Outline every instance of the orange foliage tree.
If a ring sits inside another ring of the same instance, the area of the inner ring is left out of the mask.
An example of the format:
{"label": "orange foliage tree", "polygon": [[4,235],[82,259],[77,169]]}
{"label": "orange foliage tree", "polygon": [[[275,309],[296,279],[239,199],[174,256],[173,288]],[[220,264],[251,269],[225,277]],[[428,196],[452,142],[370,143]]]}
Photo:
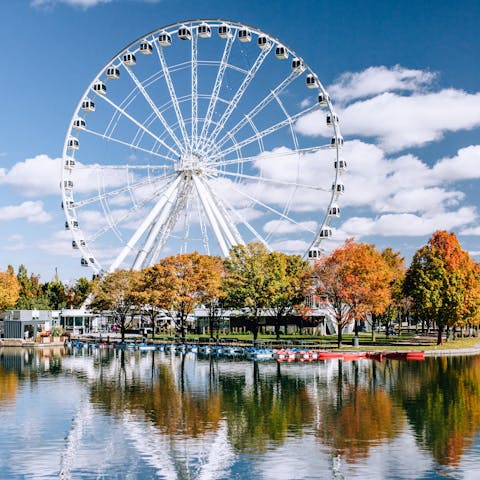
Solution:
{"label": "orange foliage tree", "polygon": [[19,298],[20,288],[19,282],[12,269],[9,268],[6,272],[0,272],[0,311],[2,311],[9,307],[14,306]]}
{"label": "orange foliage tree", "polygon": [[457,326],[465,322],[478,323],[480,304],[480,288],[479,269],[467,252],[462,249],[455,234],[444,231],[437,231],[432,235],[427,244],[417,251],[407,272],[405,283],[405,291],[412,299],[414,311],[418,316],[435,322],[438,330],[437,345],[442,343],[442,333],[446,327]]}
{"label": "orange foliage tree", "polygon": [[391,294],[390,283],[393,277],[392,272],[380,254],[373,245],[355,242],[353,239],[349,239],[340,247],[331,253],[320,258],[314,266],[314,277],[317,283],[316,292],[324,306],[331,311],[337,324],[338,346],[341,346],[343,328],[354,320],[357,324],[359,319],[366,318],[367,314],[380,314],[384,312],[391,300]]}
{"label": "orange foliage tree", "polygon": [[181,334],[182,340],[185,341],[186,329],[186,322],[188,315],[193,313],[196,306],[208,303],[220,294],[221,281],[223,270],[223,264],[220,257],[201,255],[196,252],[163,258],[158,264],[143,270],[142,288],[138,290],[143,291],[142,304],[148,305],[152,308],[169,310],[176,324],[177,331]]}

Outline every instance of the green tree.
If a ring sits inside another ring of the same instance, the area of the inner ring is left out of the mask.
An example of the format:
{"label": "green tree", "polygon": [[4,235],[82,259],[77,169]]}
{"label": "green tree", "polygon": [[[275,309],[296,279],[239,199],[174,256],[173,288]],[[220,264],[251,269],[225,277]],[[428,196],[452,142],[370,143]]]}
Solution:
{"label": "green tree", "polygon": [[268,310],[273,316],[275,320],[275,328],[276,338],[280,339],[280,327],[283,318],[294,313],[295,309],[305,301],[308,294],[312,281],[312,271],[309,263],[302,260],[299,255],[289,255],[277,252],[272,252],[267,256],[266,269],[266,292],[268,303]]}
{"label": "green tree", "polygon": [[92,293],[92,299],[89,305],[93,311],[112,314],[114,319],[115,325],[121,330],[121,341],[125,342],[125,333],[138,306],[137,299],[135,292],[137,291],[140,278],[140,272],[129,270],[119,270],[108,274],[104,277],[96,284]]}
{"label": "green tree", "polygon": [[48,300],[44,294],[43,286],[40,282],[40,276],[33,273],[29,275],[27,269],[24,265],[20,265],[17,273],[17,277],[20,287],[20,291],[18,300],[16,304],[16,309],[24,309],[28,310],[33,309],[48,309],[49,307]]}
{"label": "green tree", "polygon": [[256,340],[258,335],[259,322],[262,312],[269,307],[268,300],[268,268],[267,268],[269,253],[263,245],[259,243],[251,243],[247,245],[238,245],[231,248],[230,255],[224,260],[225,270],[224,287],[225,297],[225,303],[228,307],[245,311],[250,321],[254,340]]}

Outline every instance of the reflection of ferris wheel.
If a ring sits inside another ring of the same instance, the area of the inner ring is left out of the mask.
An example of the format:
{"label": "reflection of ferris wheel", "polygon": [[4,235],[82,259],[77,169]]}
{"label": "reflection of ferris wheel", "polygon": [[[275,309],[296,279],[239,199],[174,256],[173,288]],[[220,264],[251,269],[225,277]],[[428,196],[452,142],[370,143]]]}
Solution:
{"label": "reflection of ferris wheel", "polygon": [[[343,142],[329,97],[315,73],[290,49],[276,39],[257,29],[233,22],[216,20],[197,20],[170,25],[141,37],[114,56],[91,82],[75,111],[65,140],[61,183],[66,225],[73,235],[72,247],[81,251],[82,265],[91,266],[96,272],[121,268],[140,268],[155,263],[163,254],[198,250],[206,253],[227,255],[231,246],[251,241],[263,242],[268,248],[317,257],[322,240],[331,236],[330,220],[339,214],[337,199],[343,191],[340,175],[346,165],[338,153]],[[313,125],[321,108],[326,110],[321,126]],[[325,123],[333,129],[318,135]]]}

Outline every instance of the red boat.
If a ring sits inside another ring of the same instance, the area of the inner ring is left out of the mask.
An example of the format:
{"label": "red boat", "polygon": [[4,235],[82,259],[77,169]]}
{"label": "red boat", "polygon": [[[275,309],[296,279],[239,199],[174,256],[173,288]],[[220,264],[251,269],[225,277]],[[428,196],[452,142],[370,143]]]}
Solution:
{"label": "red boat", "polygon": [[390,359],[401,360],[425,360],[425,352],[423,351],[412,351],[410,352],[389,352],[385,354],[386,358]]}
{"label": "red boat", "polygon": [[344,354],[344,360],[346,361],[364,359],[362,358],[366,358],[366,353],[362,352],[356,352],[352,353],[350,352]]}
{"label": "red boat", "polygon": [[381,352],[368,352],[370,353],[366,353],[366,358],[369,359],[377,361],[382,361],[385,356],[385,354]]}
{"label": "red boat", "polygon": [[318,351],[318,357],[317,355],[318,360],[338,359],[342,359],[344,358],[344,354],[340,352],[322,351]]}

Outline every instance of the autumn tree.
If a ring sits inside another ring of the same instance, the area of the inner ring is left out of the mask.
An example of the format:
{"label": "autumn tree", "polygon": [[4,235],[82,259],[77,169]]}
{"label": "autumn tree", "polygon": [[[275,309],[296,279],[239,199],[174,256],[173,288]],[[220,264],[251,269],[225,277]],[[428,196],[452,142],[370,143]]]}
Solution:
{"label": "autumn tree", "polygon": [[442,344],[442,333],[446,327],[456,326],[470,318],[477,318],[480,304],[480,286],[478,268],[467,252],[462,249],[455,234],[444,231],[436,231],[425,246],[421,247],[415,254],[406,275],[405,286],[405,293],[411,297],[414,311],[418,316],[435,322],[438,330],[437,339],[437,344]]}
{"label": "autumn tree", "polygon": [[225,270],[224,288],[226,305],[232,308],[245,311],[250,321],[254,340],[257,340],[260,317],[263,311],[269,307],[268,292],[268,271],[267,267],[268,263],[269,253],[265,247],[259,243],[250,243],[246,245],[238,245],[231,248],[229,256],[224,260]]}
{"label": "autumn tree", "polygon": [[311,268],[308,262],[303,261],[299,255],[289,255],[277,252],[272,252],[267,255],[266,270],[266,293],[268,305],[268,311],[274,316],[276,338],[280,339],[280,326],[283,318],[293,313],[305,300],[309,292],[309,288],[312,281],[312,275]]}
{"label": "autumn tree", "polygon": [[403,292],[403,286],[406,268],[405,269],[404,259],[399,252],[395,252],[391,247],[387,247],[382,251],[381,255],[387,267],[391,272],[390,291],[390,295],[388,304],[384,311],[380,314],[371,314],[372,337],[372,341],[375,341],[375,329],[379,321],[385,328],[387,336],[389,335],[389,330],[392,324],[396,319],[401,318],[403,313],[408,310],[408,301]]}
{"label": "autumn tree", "polygon": [[342,340],[342,332],[345,326],[353,321],[357,322],[368,314],[379,314],[385,311],[390,300],[390,283],[392,279],[392,273],[379,253],[372,244],[358,243],[349,238],[344,245],[338,248],[329,255],[325,255],[318,260],[314,267],[314,277],[316,281],[316,292],[320,300],[327,309],[331,311],[337,325],[337,341],[340,348]]}
{"label": "autumn tree", "polygon": [[4,310],[15,305],[18,299],[20,291],[20,286],[18,280],[13,271],[13,269],[7,269],[7,272],[0,272],[0,311]]}
{"label": "autumn tree", "polygon": [[69,286],[66,290],[66,301],[67,305],[74,308],[80,308],[85,301],[92,292],[94,287],[94,281],[83,277],[78,278],[74,284]]}
{"label": "autumn tree", "polygon": [[222,275],[222,263],[220,258],[206,255],[201,255],[197,252],[163,258],[158,264],[144,270],[140,291],[138,295],[142,303],[150,312],[151,318],[155,318],[159,310],[164,309],[169,310],[176,324],[177,331],[185,342],[186,330],[186,322],[189,314],[193,313],[196,306],[206,304],[219,295]]}
{"label": "autumn tree", "polygon": [[138,289],[140,272],[131,270],[119,270],[106,275],[96,284],[92,293],[92,299],[89,305],[92,310],[98,312],[112,312],[115,324],[121,330],[121,341],[124,342],[125,338],[125,332],[130,322],[129,321],[138,307],[137,298],[134,294]]}

